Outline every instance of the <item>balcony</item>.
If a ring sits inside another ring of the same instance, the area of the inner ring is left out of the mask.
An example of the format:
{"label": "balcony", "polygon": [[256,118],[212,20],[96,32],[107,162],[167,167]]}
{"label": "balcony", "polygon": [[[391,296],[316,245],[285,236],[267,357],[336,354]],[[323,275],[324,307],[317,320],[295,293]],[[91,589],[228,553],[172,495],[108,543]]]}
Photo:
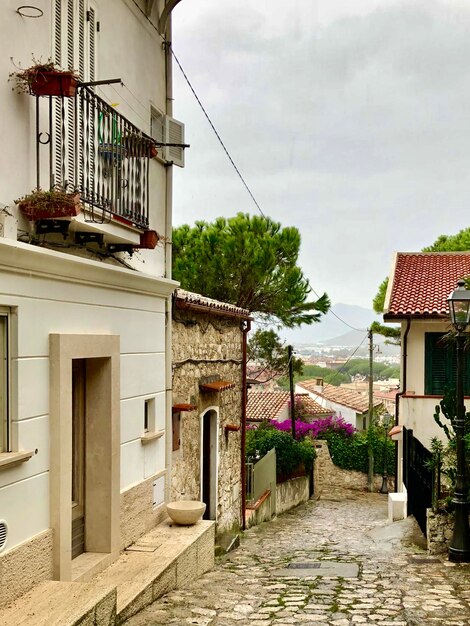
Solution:
{"label": "balcony", "polygon": [[[134,229],[145,230],[149,228],[149,205],[150,161],[156,154],[155,141],[130,122],[111,105],[98,96],[89,86],[79,86],[75,98],[49,97],[45,103],[44,98],[36,97],[36,116],[37,134],[36,151],[37,173],[37,187],[59,187],[68,191],[79,190],[85,209],[84,222],[99,224],[114,222]],[[45,132],[44,125],[49,129]]]}

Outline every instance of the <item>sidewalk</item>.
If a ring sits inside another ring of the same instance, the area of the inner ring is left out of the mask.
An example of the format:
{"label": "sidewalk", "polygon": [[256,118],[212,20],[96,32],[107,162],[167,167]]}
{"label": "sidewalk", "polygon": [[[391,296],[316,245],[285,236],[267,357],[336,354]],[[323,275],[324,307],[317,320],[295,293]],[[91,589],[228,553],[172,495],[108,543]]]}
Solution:
{"label": "sidewalk", "polygon": [[217,562],[216,567],[186,589],[171,592],[126,622],[127,626],[193,625],[198,626],[351,626],[363,624],[374,624],[382,626],[470,626],[470,566],[450,564],[447,560],[428,556],[423,549],[423,538],[413,518],[388,525],[386,496],[352,491],[336,491],[316,502],[311,501],[273,521],[247,531],[239,548]]}

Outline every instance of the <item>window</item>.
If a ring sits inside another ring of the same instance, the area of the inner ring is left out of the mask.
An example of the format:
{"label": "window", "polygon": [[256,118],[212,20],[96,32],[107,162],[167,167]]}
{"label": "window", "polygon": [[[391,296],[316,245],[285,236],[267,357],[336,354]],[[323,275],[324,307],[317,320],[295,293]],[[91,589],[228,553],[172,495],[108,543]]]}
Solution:
{"label": "window", "polygon": [[155,399],[151,398],[144,401],[144,420],[143,427],[144,433],[155,432]]}
{"label": "window", "polygon": [[0,452],[8,452],[11,450],[10,445],[10,437],[9,392],[9,380],[10,376],[9,357],[9,315],[7,310],[0,308]]}
{"label": "window", "polygon": [[[446,387],[455,388],[456,380],[456,359],[455,344],[443,341],[444,333],[425,333],[425,395],[443,395]],[[465,352],[464,359],[464,395],[470,395],[470,352]]]}
{"label": "window", "polygon": [[172,415],[172,451],[176,451],[180,449],[180,436],[181,416],[181,412],[174,412]]}

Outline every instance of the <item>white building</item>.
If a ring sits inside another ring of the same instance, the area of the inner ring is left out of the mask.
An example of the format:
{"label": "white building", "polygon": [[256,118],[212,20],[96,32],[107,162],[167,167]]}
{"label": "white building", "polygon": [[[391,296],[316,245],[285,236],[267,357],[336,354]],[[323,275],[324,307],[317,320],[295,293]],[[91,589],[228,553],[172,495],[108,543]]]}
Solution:
{"label": "white building", "polygon": [[[177,146],[153,148],[153,142],[183,144],[183,126],[171,119],[171,53],[161,33],[170,35],[170,11],[180,0],[36,0],[33,7],[18,8],[21,3],[5,0],[1,9],[0,106],[1,161],[0,172],[0,405],[0,604],[18,596],[42,579],[83,580],[118,557],[119,550],[136,540],[161,518],[169,485],[169,426],[171,422],[171,323],[171,233],[172,163],[182,165],[183,149]],[[38,97],[13,91],[7,77],[17,66],[30,67],[32,58],[44,60],[51,57],[63,67],[78,70],[82,81],[121,79],[122,83],[79,86],[76,97]],[[14,201],[37,187],[81,191],[82,214],[60,221],[28,222]],[[138,248],[154,230],[162,237],[155,249]],[[47,231],[61,227],[66,220],[64,235]]]}

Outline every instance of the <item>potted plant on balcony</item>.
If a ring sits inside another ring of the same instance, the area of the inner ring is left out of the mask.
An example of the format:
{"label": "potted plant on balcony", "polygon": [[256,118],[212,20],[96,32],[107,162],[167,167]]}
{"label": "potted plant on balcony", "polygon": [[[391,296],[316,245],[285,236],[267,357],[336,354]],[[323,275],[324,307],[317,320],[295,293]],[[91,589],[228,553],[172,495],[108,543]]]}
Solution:
{"label": "potted plant on balcony", "polygon": [[50,59],[45,62],[36,62],[29,68],[19,70],[10,74],[10,78],[16,79],[17,87],[17,92],[22,92],[29,93],[36,96],[52,96],[73,97],[75,96],[79,78],[75,72],[70,70],[63,70]]}
{"label": "potted plant on balcony", "polygon": [[28,220],[33,221],[41,219],[55,219],[65,217],[77,216],[81,212],[80,195],[77,191],[70,193],[60,189],[52,189],[48,191],[37,189],[17,200],[16,203],[23,214]]}

